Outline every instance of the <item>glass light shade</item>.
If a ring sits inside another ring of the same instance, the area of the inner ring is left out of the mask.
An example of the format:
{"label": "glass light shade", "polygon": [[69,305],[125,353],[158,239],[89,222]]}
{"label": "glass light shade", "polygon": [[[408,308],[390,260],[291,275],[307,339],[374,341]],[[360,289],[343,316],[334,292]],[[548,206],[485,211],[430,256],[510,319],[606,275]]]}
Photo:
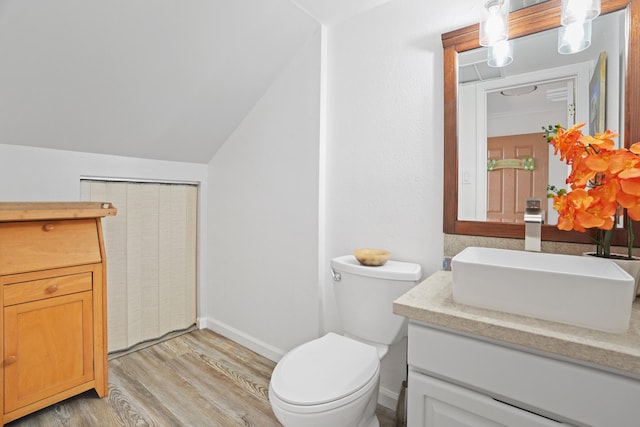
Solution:
{"label": "glass light shade", "polygon": [[558,30],[558,52],[561,54],[573,54],[587,49],[591,44],[592,21],[586,21],[584,22],[576,22],[567,26],[561,26]]}
{"label": "glass light shade", "polygon": [[501,41],[505,41],[508,39],[509,17],[509,0],[490,0],[485,3],[482,18],[480,22],[479,37],[479,44],[483,46],[492,46]]}
{"label": "glass light shade", "polygon": [[601,12],[601,0],[562,0],[561,9],[561,25],[566,26],[575,23],[594,20]]}
{"label": "glass light shade", "polygon": [[488,48],[488,57],[487,64],[491,67],[502,67],[511,64],[513,61],[512,46],[511,42],[506,40],[497,43],[493,46]]}

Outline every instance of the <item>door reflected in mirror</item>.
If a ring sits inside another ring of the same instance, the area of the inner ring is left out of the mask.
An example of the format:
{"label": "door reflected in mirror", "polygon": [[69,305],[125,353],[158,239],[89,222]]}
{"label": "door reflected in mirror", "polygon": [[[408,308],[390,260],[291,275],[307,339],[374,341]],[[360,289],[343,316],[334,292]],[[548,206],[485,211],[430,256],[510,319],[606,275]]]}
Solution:
{"label": "door reflected in mirror", "polygon": [[588,123],[584,130],[590,133],[603,132],[602,126],[620,133],[619,143],[624,142],[623,109],[627,37],[625,29],[625,10],[598,17],[594,22],[591,47],[572,56],[559,54],[557,50],[558,29],[553,29],[513,40],[513,62],[506,67],[494,68],[487,66],[487,48],[482,48],[461,52],[458,57],[458,220],[523,223],[525,199],[532,197],[542,198],[547,224],[556,224],[557,215],[546,199],[547,185],[564,188],[569,168],[560,161],[544,138],[543,128],[557,124],[567,127],[577,123]]}

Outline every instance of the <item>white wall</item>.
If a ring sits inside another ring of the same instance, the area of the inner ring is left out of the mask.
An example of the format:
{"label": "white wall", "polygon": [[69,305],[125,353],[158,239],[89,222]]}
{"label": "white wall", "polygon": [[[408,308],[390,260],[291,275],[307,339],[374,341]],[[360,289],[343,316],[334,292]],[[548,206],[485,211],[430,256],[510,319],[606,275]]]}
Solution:
{"label": "white wall", "polygon": [[[207,231],[207,165],[201,164],[153,160],[28,147],[0,144],[0,201],[79,201],[81,192],[80,179],[84,177],[114,178],[132,180],[149,180],[197,183],[199,187],[198,213],[199,221],[198,227],[200,237]],[[198,301],[202,300],[203,284],[207,279],[203,261],[198,266]],[[198,241],[199,260],[207,259],[205,241],[201,237]]]}
{"label": "white wall", "polygon": [[206,316],[202,325],[222,333],[276,361],[293,347],[318,336],[319,308],[318,287],[320,109],[320,32],[318,32],[281,73],[266,93],[209,163],[209,267],[207,289],[204,303]]}
{"label": "white wall", "polygon": [[[442,123],[443,90],[441,33],[475,21],[476,14],[470,0],[451,9],[417,0],[396,0],[324,31],[327,45],[322,45],[320,35],[290,64],[209,164],[209,265],[203,325],[220,332],[276,361],[289,349],[330,330],[341,331],[328,271],[328,260],[362,246],[391,249],[394,259],[421,263],[425,277],[440,268],[443,252],[442,213],[443,140]],[[393,408],[405,374],[406,340],[394,346],[383,362],[381,403]],[[326,96],[326,128],[320,128],[325,119],[321,105]],[[322,299],[318,301],[318,274]]]}
{"label": "white wall", "polygon": [[[476,121],[476,84],[459,85],[458,92],[458,120],[464,120],[465,126],[458,127],[458,141],[475,141],[466,145],[464,149],[458,151],[458,220],[474,220],[486,217],[486,209],[482,200],[477,196],[484,193],[485,184],[480,185],[478,177],[478,146],[475,142],[479,133]],[[479,210],[480,205],[483,209]]]}
{"label": "white wall", "polygon": [[[359,247],[377,247],[392,251],[392,259],[420,263],[425,277],[440,268],[443,254],[442,212],[443,172],[443,62],[441,34],[476,21],[482,3],[475,0],[448,2],[433,2],[421,0],[396,0],[329,28],[328,60],[327,199],[327,258],[347,254]],[[394,346],[384,360],[381,378],[381,403],[392,406],[405,373],[405,341]],[[326,329],[340,329],[332,298],[330,278],[326,274],[324,282]]]}
{"label": "white wall", "polygon": [[0,201],[80,201],[80,177],[122,178],[136,180],[150,180],[179,181],[206,184],[207,168],[205,164],[153,160],[98,154],[0,144]]}

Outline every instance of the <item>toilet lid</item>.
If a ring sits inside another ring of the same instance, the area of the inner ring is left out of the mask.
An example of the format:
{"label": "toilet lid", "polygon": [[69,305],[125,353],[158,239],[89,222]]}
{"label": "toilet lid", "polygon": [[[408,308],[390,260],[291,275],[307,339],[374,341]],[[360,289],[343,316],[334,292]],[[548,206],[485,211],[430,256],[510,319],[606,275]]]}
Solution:
{"label": "toilet lid", "polygon": [[271,377],[271,389],[281,400],[296,405],[317,405],[338,400],[355,392],[366,385],[379,371],[379,360],[377,351],[375,347],[333,333],[329,333],[323,337],[304,344],[290,351],[277,365]]}

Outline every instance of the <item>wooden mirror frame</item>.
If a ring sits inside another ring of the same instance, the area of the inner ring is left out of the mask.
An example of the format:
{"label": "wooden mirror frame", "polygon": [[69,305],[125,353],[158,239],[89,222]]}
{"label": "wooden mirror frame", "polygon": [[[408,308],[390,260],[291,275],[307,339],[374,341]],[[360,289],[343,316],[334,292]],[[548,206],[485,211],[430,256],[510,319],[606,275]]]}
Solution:
{"label": "wooden mirror frame", "polygon": [[[458,220],[458,142],[457,128],[458,78],[458,53],[481,47],[478,42],[479,25],[475,24],[441,35],[444,51],[444,183],[443,230],[445,234],[455,234],[524,239],[524,224],[509,224],[496,222],[468,221]],[[640,140],[640,0],[602,0],[601,15],[628,8],[629,29],[628,52],[625,87],[624,134],[626,147]],[[512,39],[559,27],[561,8],[561,0],[550,0],[510,13],[509,38]],[[589,233],[559,231],[555,225],[542,225],[542,240],[581,243],[592,243]],[[614,234],[613,245],[626,246],[625,231],[621,229]],[[635,235],[640,237],[640,224],[634,222]],[[640,238],[636,238],[634,246],[640,246]]]}

